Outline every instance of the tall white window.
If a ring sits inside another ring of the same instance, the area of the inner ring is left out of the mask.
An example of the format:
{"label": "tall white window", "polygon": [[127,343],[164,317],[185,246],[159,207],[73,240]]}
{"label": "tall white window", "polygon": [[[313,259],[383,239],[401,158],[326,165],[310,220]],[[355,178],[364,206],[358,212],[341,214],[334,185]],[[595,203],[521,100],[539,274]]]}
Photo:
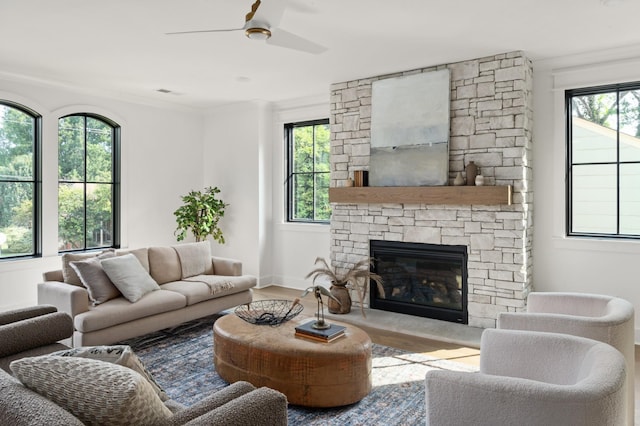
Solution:
{"label": "tall white window", "polygon": [[106,247],[119,247],[119,202],[120,198],[119,175],[119,126],[107,118],[89,114],[74,114],[59,119],[58,135],[59,141],[59,171],[58,194],[59,213],[58,224],[58,251],[83,250]]}
{"label": "tall white window", "polygon": [[567,229],[569,235],[620,238],[640,238],[640,82],[570,90],[566,92],[568,150],[567,155],[567,190],[568,200]]}
{"label": "tall white window", "polygon": [[287,161],[287,221],[294,222],[328,223],[331,213],[328,193],[330,178],[330,128],[328,119],[286,124],[284,130],[288,156]]}
{"label": "tall white window", "polygon": [[0,101],[0,258],[9,258],[35,256],[40,255],[40,214],[41,182],[40,149],[41,145],[40,126],[41,119],[38,114],[23,106],[8,102]]}

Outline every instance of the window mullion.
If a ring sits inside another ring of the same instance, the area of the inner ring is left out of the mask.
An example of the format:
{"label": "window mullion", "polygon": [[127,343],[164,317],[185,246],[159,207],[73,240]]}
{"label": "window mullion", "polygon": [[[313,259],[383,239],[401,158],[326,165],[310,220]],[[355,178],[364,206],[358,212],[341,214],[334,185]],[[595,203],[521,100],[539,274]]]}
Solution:
{"label": "window mullion", "polygon": [[87,162],[88,158],[87,153],[87,117],[85,114],[83,117],[83,130],[84,158],[83,165],[84,169],[83,182],[83,191],[84,195],[83,204],[83,211],[84,215],[83,220],[83,249],[86,250],[87,248],[87,179]]}
{"label": "window mullion", "polygon": [[621,195],[620,190],[621,181],[620,176],[621,171],[620,168],[620,160],[621,162],[620,153],[620,92],[618,89],[616,92],[616,161],[616,172],[617,170],[616,179],[616,234],[619,235],[621,234],[620,229],[620,217],[621,213],[620,202],[621,204],[620,195]]}
{"label": "window mullion", "polygon": [[317,156],[316,147],[316,125],[312,125],[312,150],[313,154],[312,159],[312,172],[311,176],[312,184],[313,203],[312,204],[312,216],[313,220],[317,220],[316,207],[316,200],[317,196],[316,187],[316,154]]}

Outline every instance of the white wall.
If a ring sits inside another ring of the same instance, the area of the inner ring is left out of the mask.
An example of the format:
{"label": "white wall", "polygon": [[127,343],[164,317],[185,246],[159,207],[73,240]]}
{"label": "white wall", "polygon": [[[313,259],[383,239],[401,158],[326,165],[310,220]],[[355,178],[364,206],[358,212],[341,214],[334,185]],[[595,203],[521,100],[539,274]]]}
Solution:
{"label": "white wall", "polygon": [[57,254],[57,121],[60,116],[73,112],[94,112],[112,118],[122,126],[122,247],[137,247],[175,243],[175,219],[172,212],[181,204],[180,196],[191,189],[200,187],[203,180],[201,161],[202,151],[203,117],[198,111],[161,106],[152,106],[74,90],[73,88],[56,87],[38,82],[18,81],[0,76],[0,99],[18,102],[37,111],[43,118],[43,258],[15,261],[0,261],[0,310],[37,304],[36,285],[41,279],[42,272],[60,268],[60,260]]}
{"label": "white wall", "polygon": [[[535,291],[570,291],[596,293],[618,296],[628,300],[634,304],[636,311],[640,313],[640,288],[636,277],[640,251],[640,242],[569,238],[565,237],[565,137],[564,90],[579,87],[586,87],[612,83],[640,81],[640,48],[615,49],[578,56],[534,63],[534,227],[533,278]],[[636,315],[636,330],[640,329],[640,315]]]}
{"label": "white wall", "polygon": [[293,288],[306,289],[312,282],[304,277],[314,268],[315,257],[324,257],[328,262],[330,258],[330,238],[329,225],[313,224],[297,224],[287,223],[285,205],[286,154],[283,129],[285,123],[327,118],[329,117],[329,92],[325,95],[275,104],[272,133],[273,149],[273,243],[273,282],[280,285]]}
{"label": "white wall", "polygon": [[220,198],[230,205],[225,209],[225,215],[220,223],[227,243],[220,245],[214,242],[212,250],[215,255],[240,259],[243,263],[243,272],[261,278],[260,261],[260,226],[261,204],[260,180],[262,168],[260,154],[260,149],[263,138],[261,134],[261,122],[269,107],[259,102],[247,102],[214,109],[207,113],[204,137],[204,186],[216,186],[221,189]]}
{"label": "white wall", "polygon": [[222,226],[227,241],[225,245],[214,246],[213,252],[222,256],[237,258],[243,261],[244,272],[258,276],[260,286],[273,284],[302,289],[308,286],[309,281],[303,278],[314,267],[313,262],[317,256],[329,258],[329,225],[287,224],[285,220],[285,149],[283,127],[286,122],[309,120],[328,117],[329,111],[328,93],[322,96],[270,105],[255,101],[227,106],[209,111],[206,116],[204,158],[204,177],[205,185],[219,186],[222,190],[221,195],[225,202],[229,203]]}

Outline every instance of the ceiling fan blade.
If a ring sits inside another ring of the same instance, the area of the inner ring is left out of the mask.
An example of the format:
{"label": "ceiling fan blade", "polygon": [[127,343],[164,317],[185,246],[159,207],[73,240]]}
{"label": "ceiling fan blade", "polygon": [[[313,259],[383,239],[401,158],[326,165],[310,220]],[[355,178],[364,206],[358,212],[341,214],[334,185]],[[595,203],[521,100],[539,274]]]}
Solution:
{"label": "ceiling fan blade", "polygon": [[242,28],[228,29],[224,29],[202,30],[192,30],[188,31],[170,32],[164,34],[166,35],[174,35],[189,34],[202,33],[223,32],[242,31],[246,28],[243,27]]}
{"label": "ceiling fan blade", "polygon": [[251,20],[258,23],[264,24],[272,28],[274,28],[278,26],[281,20],[288,2],[288,0],[257,0],[252,7],[252,11],[247,16],[247,22]]}
{"label": "ceiling fan blade", "polygon": [[278,28],[272,30],[272,37],[265,41],[268,44],[300,51],[312,54],[319,54],[325,52],[328,48],[301,37]]}

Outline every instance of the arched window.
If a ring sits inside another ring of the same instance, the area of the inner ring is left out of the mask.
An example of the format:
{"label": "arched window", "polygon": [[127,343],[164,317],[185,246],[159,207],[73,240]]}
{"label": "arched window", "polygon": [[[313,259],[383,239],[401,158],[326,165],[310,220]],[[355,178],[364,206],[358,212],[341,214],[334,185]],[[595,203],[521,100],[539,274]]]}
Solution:
{"label": "arched window", "polygon": [[0,258],[10,258],[40,255],[40,224],[41,172],[40,157],[41,137],[40,133],[41,121],[40,115],[23,106],[6,101],[0,101]]}
{"label": "arched window", "polygon": [[59,118],[58,135],[58,168],[59,172],[58,193],[58,251],[84,250],[108,247],[119,247],[119,213],[120,205],[119,168],[120,158],[119,151],[120,127],[114,122],[104,117],[92,114],[74,114]]}

